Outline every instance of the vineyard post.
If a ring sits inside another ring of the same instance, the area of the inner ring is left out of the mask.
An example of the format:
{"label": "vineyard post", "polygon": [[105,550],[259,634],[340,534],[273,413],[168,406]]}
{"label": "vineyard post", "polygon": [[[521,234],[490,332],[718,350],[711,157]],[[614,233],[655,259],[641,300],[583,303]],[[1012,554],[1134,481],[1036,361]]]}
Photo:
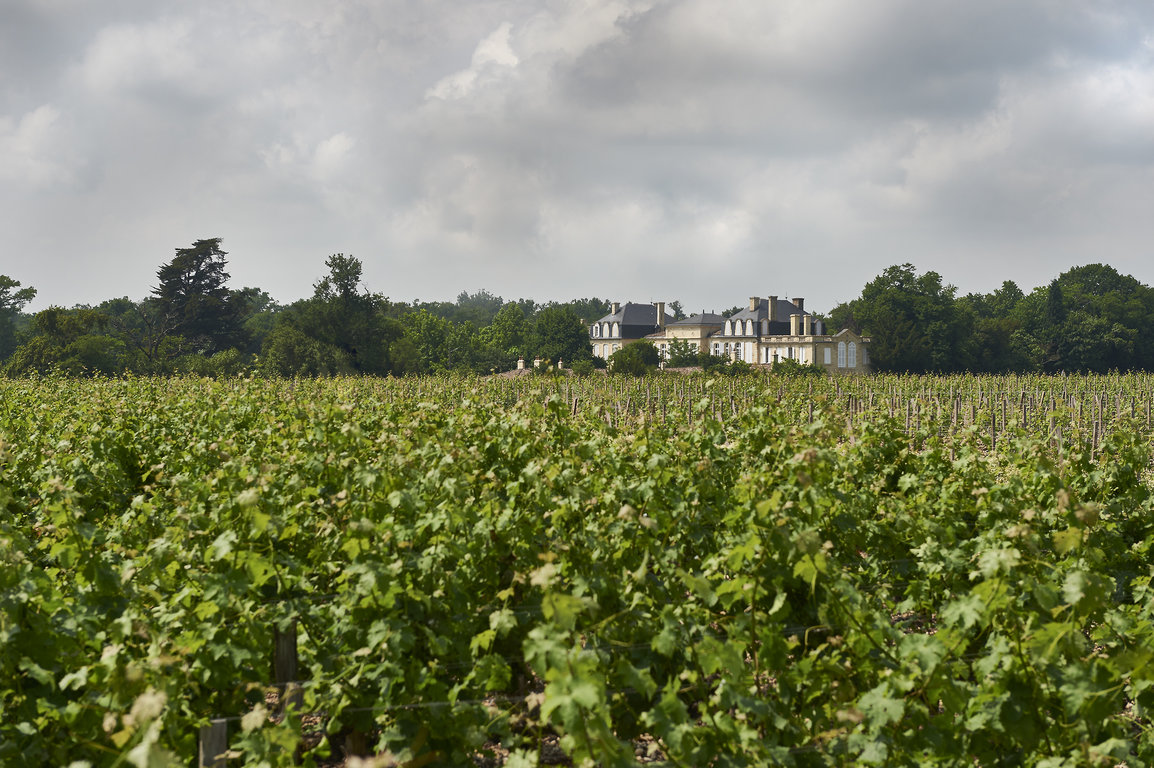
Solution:
{"label": "vineyard post", "polygon": [[990,428],[991,446],[991,451],[992,453],[996,451],[997,439],[997,413],[991,400]]}
{"label": "vineyard post", "polygon": [[228,748],[227,735],[227,720],[223,718],[211,719],[209,725],[201,727],[199,734],[199,755],[198,764],[199,768],[225,768]]}
{"label": "vineyard post", "polygon": [[286,715],[293,710],[299,710],[303,702],[303,695],[298,680],[299,659],[297,645],[297,625],[294,619],[284,631],[274,627],[274,678],[280,692],[280,705],[282,714]]}

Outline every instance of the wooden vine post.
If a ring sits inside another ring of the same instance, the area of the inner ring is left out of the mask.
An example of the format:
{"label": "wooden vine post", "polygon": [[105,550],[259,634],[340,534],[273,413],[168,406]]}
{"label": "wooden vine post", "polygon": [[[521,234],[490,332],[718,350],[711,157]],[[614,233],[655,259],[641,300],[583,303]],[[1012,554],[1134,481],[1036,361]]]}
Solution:
{"label": "wooden vine post", "polygon": [[284,631],[274,627],[274,680],[279,690],[281,714],[286,716],[293,710],[299,711],[303,703],[303,692],[299,683],[299,664],[297,644],[297,625],[294,619]]}
{"label": "wooden vine post", "polygon": [[217,718],[210,721],[209,725],[202,727],[199,732],[198,759],[198,768],[225,768],[228,745],[228,737],[227,720],[223,718]]}

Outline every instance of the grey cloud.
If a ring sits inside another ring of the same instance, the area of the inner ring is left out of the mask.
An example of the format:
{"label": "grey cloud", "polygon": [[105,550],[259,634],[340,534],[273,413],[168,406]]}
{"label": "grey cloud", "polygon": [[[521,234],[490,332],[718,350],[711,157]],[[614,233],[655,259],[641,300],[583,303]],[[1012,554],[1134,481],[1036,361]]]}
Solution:
{"label": "grey cloud", "polygon": [[[795,291],[820,310],[848,297],[889,264],[911,261],[971,290],[991,289],[1005,278],[1044,281],[1076,262],[1129,258],[1154,237],[1148,214],[1154,109],[1154,6],[1136,2],[915,2],[647,0],[456,0],[203,2],[8,3],[0,12],[0,109],[0,198],[14,214],[3,225],[7,241],[38,258],[0,270],[39,288],[45,305],[145,293],[157,264],[195,237],[223,236],[236,282],[263,286],[283,300],[307,294],[331,251],[364,257],[369,282],[394,297],[448,297],[477,288],[544,299],[591,293],[643,300],[666,297],[721,310],[750,290],[743,275],[759,275],[755,293]],[[1134,274],[1154,283],[1154,267],[1134,261]]]}

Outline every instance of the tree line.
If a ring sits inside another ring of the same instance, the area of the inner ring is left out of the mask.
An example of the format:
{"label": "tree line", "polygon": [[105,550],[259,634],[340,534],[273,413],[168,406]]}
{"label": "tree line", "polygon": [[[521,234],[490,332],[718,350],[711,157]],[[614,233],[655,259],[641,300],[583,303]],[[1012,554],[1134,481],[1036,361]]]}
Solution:
{"label": "tree line", "polygon": [[395,302],[363,285],[361,260],[338,252],[324,262],[327,272],[314,283],[312,296],[282,306],[261,288],[231,288],[221,238],[210,238],[176,250],[174,258],[157,270],[157,285],[144,300],[111,299],[94,306],[52,307],[28,316],[21,310],[37,293],[0,274],[0,367],[8,376],[57,371],[72,374],[172,374],[233,375],[248,371],[273,375],[323,376],[341,374],[398,375],[459,370],[488,373],[512,369],[520,356],[593,364],[586,323],[609,312],[609,301],[593,298],[541,305],[526,299],[508,302],[485,291],[460,294],[456,302]]}
{"label": "tree line", "polygon": [[[74,375],[123,373],[233,375],[248,371],[273,375],[402,375],[459,370],[485,374],[513,369],[519,358],[557,360],[587,371],[604,363],[592,357],[587,325],[609,312],[609,301],[596,298],[541,304],[529,299],[507,301],[487,291],[462,292],[455,302],[395,302],[363,285],[361,261],[341,252],[328,257],[311,296],[282,306],[261,288],[230,288],[226,253],[216,237],[181,248],[156,272],[157,284],[145,299],[113,298],[95,306],[51,307],[31,315],[22,312],[37,291],[0,274],[0,370],[11,376],[58,371]],[[1076,267],[1027,294],[1010,280],[991,293],[960,295],[935,272],[918,273],[911,264],[892,266],[865,285],[859,297],[818,316],[831,329],[849,328],[870,338],[870,359],[877,370],[903,372],[1090,372],[1154,370],[1154,336],[1142,331],[1154,328],[1154,289],[1102,263]],[[694,364],[695,351],[674,349],[677,364]],[[679,301],[669,303],[675,318],[684,317]],[[649,369],[652,361],[639,359],[634,367]]]}
{"label": "tree line", "polygon": [[827,325],[833,328],[850,328],[870,337],[870,358],[877,369],[886,371],[1004,373],[1018,372],[1071,373],[1154,370],[1154,289],[1106,264],[1092,264],[1073,268],[1026,294],[1011,280],[989,294],[972,293],[961,296],[933,270],[919,275],[911,264],[891,266],[865,286],[858,298],[832,308]]}

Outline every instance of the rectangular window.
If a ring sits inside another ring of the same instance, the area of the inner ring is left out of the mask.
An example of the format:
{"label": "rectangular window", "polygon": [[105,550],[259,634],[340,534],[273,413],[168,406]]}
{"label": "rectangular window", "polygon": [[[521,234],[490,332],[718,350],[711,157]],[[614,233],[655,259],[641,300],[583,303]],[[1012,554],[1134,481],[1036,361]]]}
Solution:
{"label": "rectangular window", "polygon": [[823,351],[823,361],[825,365],[831,365],[831,349],[827,346]]}

